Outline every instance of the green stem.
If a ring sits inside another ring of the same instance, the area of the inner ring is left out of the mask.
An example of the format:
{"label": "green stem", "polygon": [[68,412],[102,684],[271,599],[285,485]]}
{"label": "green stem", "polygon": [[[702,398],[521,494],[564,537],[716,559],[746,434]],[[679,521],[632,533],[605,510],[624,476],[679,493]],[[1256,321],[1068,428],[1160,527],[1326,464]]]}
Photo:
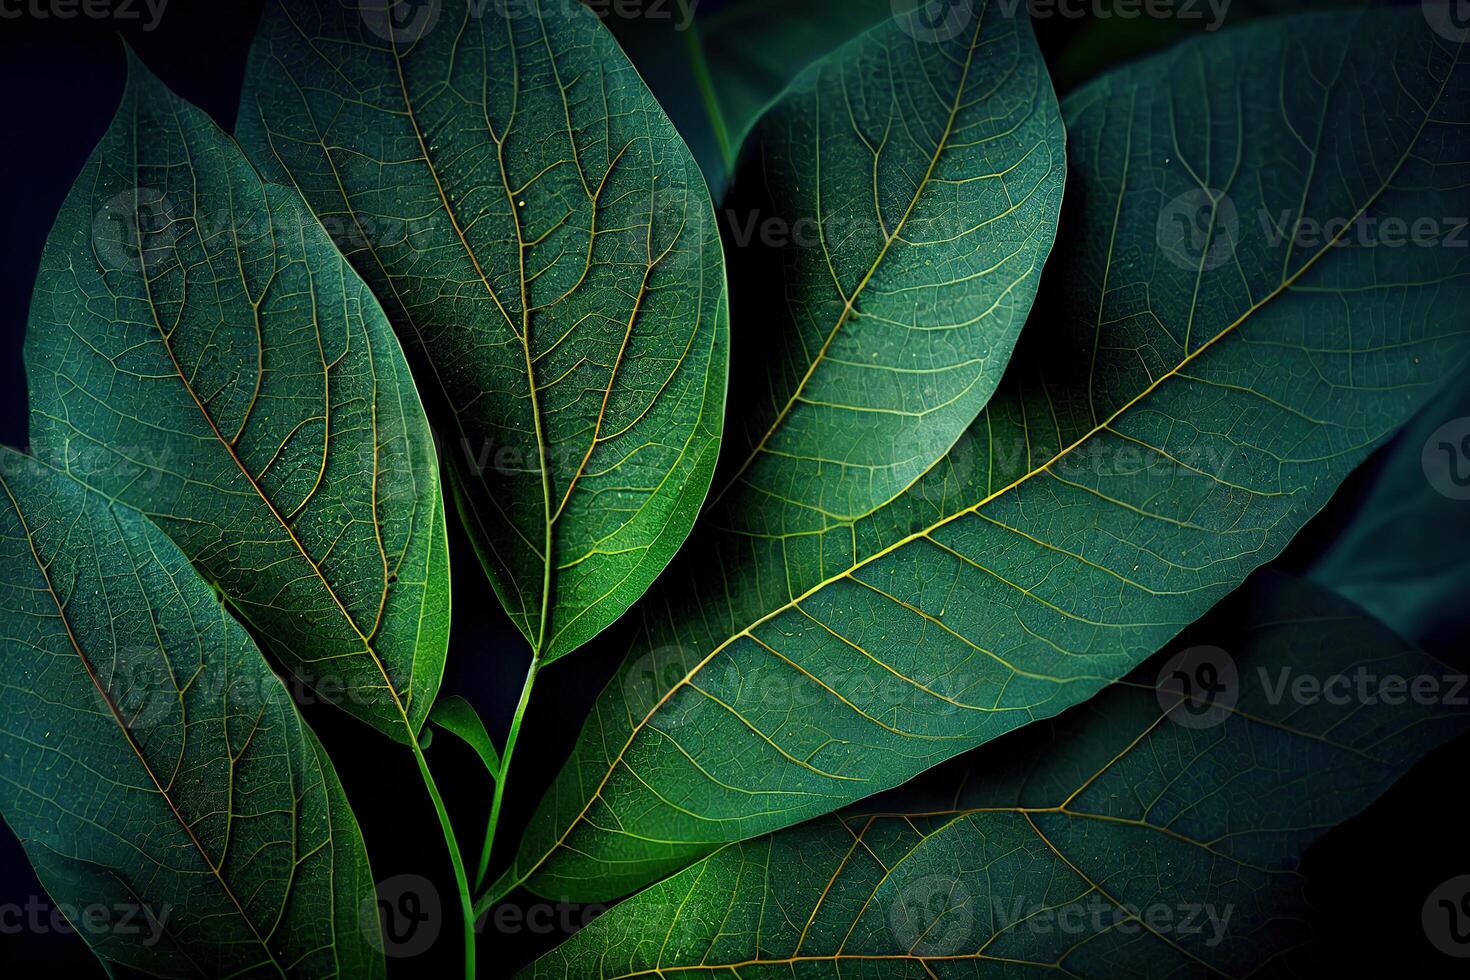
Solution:
{"label": "green stem", "polygon": [[524,682],[522,692],[502,749],[499,775],[496,779],[490,814],[479,861],[476,879],[476,889],[482,885],[488,870],[497,829],[509,770],[517,740],[530,699],[533,686],[541,665],[539,657],[533,657]]}
{"label": "green stem", "polygon": [[735,165],[735,152],[713,82],[699,33],[689,7],[688,0],[677,0],[682,22],[686,26],[683,32],[684,44],[691,63],[691,67],[727,173],[733,170]]}
{"label": "green stem", "polygon": [[410,743],[424,782],[436,811],[449,854],[456,882],[463,921],[464,939],[464,967],[466,980],[475,980],[476,935],[475,928],[476,917],[473,908],[467,876],[458,842],[446,809],[419,742],[417,735],[410,730]]}

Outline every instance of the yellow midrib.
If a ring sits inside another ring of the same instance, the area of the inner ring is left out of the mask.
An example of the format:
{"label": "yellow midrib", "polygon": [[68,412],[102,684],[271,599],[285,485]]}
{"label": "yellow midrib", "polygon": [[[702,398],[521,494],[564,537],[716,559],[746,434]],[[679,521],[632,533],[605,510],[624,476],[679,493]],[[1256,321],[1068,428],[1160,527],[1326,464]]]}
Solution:
{"label": "yellow midrib", "polygon": [[[964,516],[975,512],[993,500],[1024,484],[1109,427],[1119,417],[1144,399],[1231,333],[1258,311],[1286,291],[1323,257],[1331,252],[1346,233],[1383,193],[1418,144],[1434,110],[1441,102],[1452,71],[1447,71],[1434,99],[1422,109],[1423,117],[1413,136],[1406,141],[1404,152],[1376,189],[1368,195],[1348,222],[1294,273],[1201,346],[1090,430],[1042,464],[974,504],[946,517],[883,548],[847,569],[818,583],[795,598],[766,614],[723,641],[697,663],[651,707],[642,719],[632,726],[627,738],[607,767],[605,773],[579,812],[541,857],[522,874],[514,878],[516,884],[523,883],[562,846],[601,795],[613,773],[640,732],[671,697],[690,682],[716,656],[732,643],[779,615],[833,584],[847,578],[860,569]],[[506,873],[507,877],[514,875],[514,864]]]}

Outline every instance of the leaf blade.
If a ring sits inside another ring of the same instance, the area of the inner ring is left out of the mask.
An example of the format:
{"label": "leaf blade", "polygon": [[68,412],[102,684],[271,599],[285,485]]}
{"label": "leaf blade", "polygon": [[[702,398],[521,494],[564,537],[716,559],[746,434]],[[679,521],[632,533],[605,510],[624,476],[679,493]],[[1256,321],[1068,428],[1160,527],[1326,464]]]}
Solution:
{"label": "leaf blade", "polygon": [[439,687],[448,640],[448,541],[433,446],[407,367],[377,304],[291,190],[262,183],[236,147],[204,114],[180,101],[130,56],[129,83],[118,113],[67,200],[46,247],[31,310],[25,353],[30,381],[32,444],[37,456],[95,489],[144,512],[178,543],[292,672],[332,702],[401,742],[421,727]]}
{"label": "leaf blade", "polygon": [[[27,457],[0,450],[0,509],[7,583],[4,607],[7,672],[18,680],[0,692],[6,704],[0,806],[54,900],[77,906],[134,910],[138,928],[84,929],[84,936],[103,962],[161,976],[223,975],[251,968],[289,976],[384,975],[371,876],[359,830],[330,762],[253,643],[169,540],[142,517]],[[358,925],[364,904],[374,915]]]}
{"label": "leaf blade", "polygon": [[[1245,208],[1283,201],[1318,221],[1367,211],[1381,220],[1463,211],[1462,167],[1442,141],[1459,123],[1468,78],[1464,55],[1409,13],[1382,12],[1351,20],[1309,17],[1259,25],[1194,42],[1101,81],[1067,102],[1074,207],[1052,266],[1058,277],[997,394],[963,440],[909,492],[851,528],[777,541],[715,535],[702,552],[717,571],[695,576],[687,595],[650,604],[624,665],[604,692],[569,761],[550,789],[497,894],[521,882],[547,893],[605,898],[646,884],[725,842],[808,818],[897,784],[958,752],[1079,702],[1134,667],[1276,554],[1371,448],[1395,429],[1466,353],[1466,335],[1454,311],[1470,282],[1470,269],[1453,249],[1337,249],[1334,240],[1292,258],[1298,238],[1276,240]],[[1171,263],[1180,247],[1163,187],[1189,201],[1198,177],[1221,159],[1245,189],[1226,260],[1206,270],[1210,236],[1192,262]],[[1235,81],[1209,90],[1240,111],[1183,144],[1195,155],[1181,160],[1170,126],[1174,98],[1202,97],[1200,64]],[[1320,114],[1323,144],[1283,167],[1275,154],[1292,140],[1293,116],[1276,116],[1276,112]],[[1341,90],[1292,89],[1286,102],[1275,97],[1280,65],[1307,62]],[[1366,79],[1396,71],[1405,86],[1389,107],[1356,97]],[[1373,123],[1387,131],[1364,158],[1355,137]]]}
{"label": "leaf blade", "polygon": [[737,364],[736,382],[762,394],[745,402],[709,519],[734,531],[794,535],[857,520],[899,495],[951,447],[993,394],[1035,296],[1042,266],[1053,245],[1066,167],[1061,116],[1027,18],[987,0],[953,3],[938,34],[910,12],[871,29],[804,71],[756,124],[743,151],[741,170],[726,211],[740,245],[732,259],[736,319],[766,333],[746,348],[747,365]]}
{"label": "leaf blade", "polygon": [[1199,727],[1180,688],[1160,684],[1174,657],[1157,659],[1079,708],[981,749],[891,794],[815,822],[731,845],[624,902],[520,974],[524,977],[708,974],[781,966],[920,978],[1026,967],[1155,976],[1202,970],[1233,976],[1248,974],[1310,940],[1309,910],[1300,864],[1308,847],[1382,794],[1420,755],[1470,728],[1464,708],[1418,700],[1406,705],[1329,698],[1307,707],[1275,690],[1280,676],[1427,679],[1448,692],[1460,675],[1410,647],[1361,610],[1326,591],[1279,574],[1262,573],[1194,633],[1230,657],[1240,676],[1208,727]]}
{"label": "leaf blade", "polygon": [[299,188],[315,210],[344,226],[338,242],[379,295],[424,376],[436,379],[435,415],[451,435],[455,496],[501,602],[543,661],[567,654],[613,621],[647,588],[685,537],[707,491],[722,426],[728,320],[722,254],[702,178],[680,139],[604,28],[577,4],[535,2],[513,10],[461,0],[441,7],[407,37],[388,26],[388,10],[348,10],[333,4],[271,5],[254,46],[241,113],[240,137],[259,167]]}

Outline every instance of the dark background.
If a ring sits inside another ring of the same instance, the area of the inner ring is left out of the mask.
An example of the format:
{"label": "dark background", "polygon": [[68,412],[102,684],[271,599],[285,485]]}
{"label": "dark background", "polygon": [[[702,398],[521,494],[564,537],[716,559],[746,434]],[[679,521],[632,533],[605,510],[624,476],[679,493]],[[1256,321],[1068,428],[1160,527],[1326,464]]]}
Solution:
{"label": "dark background", "polygon": [[[46,235],[78,171],[110,120],[122,90],[124,38],[171,89],[232,129],[245,60],[260,0],[170,0],[152,31],[139,19],[41,19],[28,15],[0,20],[0,308],[0,443],[26,447],[26,391],[21,349],[32,285]],[[1463,794],[1469,773],[1464,738],[1426,759],[1366,813],[1339,828],[1309,853],[1305,868],[1321,939],[1309,967],[1310,974],[1370,973],[1382,968],[1404,977],[1470,976],[1470,961],[1445,958],[1426,942],[1420,923],[1420,908],[1429,891],[1451,875],[1470,872]],[[409,873],[429,877],[449,915],[433,948],[414,958],[389,961],[394,976],[456,976],[460,958],[452,881],[435,821],[410,754],[331,707],[308,706],[303,711],[330,751],[363,829],[378,880]],[[454,585],[452,651],[442,693],[464,695],[479,709],[498,744],[514,707],[529,652],[500,612],[467,543],[451,524]],[[521,739],[501,831],[503,845],[512,843],[568,751],[592,700],[617,663],[618,651],[594,644],[568,665],[543,671]],[[63,930],[14,929],[14,918],[0,920],[0,977],[105,975],[80,938]],[[440,735],[428,752],[472,865],[488,809],[489,783],[473,754],[454,739]],[[507,975],[563,938],[565,924],[583,922],[584,911],[554,906],[543,911],[551,930],[484,926],[480,943],[481,976]],[[1361,470],[1278,564],[1293,570],[1307,567],[1370,484],[1379,455]],[[14,836],[0,828],[0,908],[47,902]],[[1079,59],[1114,62],[1159,42],[1159,25],[1137,20],[1137,31],[1112,30]],[[1056,17],[1036,22],[1043,48],[1054,65],[1064,57],[1068,72],[1083,72],[1073,40],[1090,22]],[[1455,627],[1427,644],[1432,652],[1463,665],[1466,633]],[[681,125],[700,109],[694,92],[666,106]],[[538,900],[519,892],[507,902],[524,913]],[[741,0],[703,0],[709,10]],[[19,0],[0,0],[0,9],[22,9]]]}

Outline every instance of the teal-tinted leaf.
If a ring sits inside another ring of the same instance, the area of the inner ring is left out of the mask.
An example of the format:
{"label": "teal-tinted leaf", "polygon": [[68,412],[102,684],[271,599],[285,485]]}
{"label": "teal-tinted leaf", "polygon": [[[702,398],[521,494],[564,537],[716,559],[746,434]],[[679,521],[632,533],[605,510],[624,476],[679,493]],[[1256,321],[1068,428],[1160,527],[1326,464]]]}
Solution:
{"label": "teal-tinted leaf", "polygon": [[[1463,248],[1346,246],[1341,236],[1307,247],[1276,237],[1259,215],[1384,221],[1470,214],[1470,174],[1461,137],[1470,121],[1470,71],[1463,51],[1429,29],[1417,10],[1352,17],[1328,16],[1272,22],[1210,36],[1098,82],[1067,102],[1072,200],[1039,305],[1002,387],[964,439],[909,492],[862,521],[818,533],[751,536],[706,555],[683,591],[649,603],[627,660],[602,696],[497,892],[523,880],[542,893],[598,899],[640,887],[729,842],[788,826],[895,785],[966,749],[1083,700],[1136,666],[1280,551],[1346,475],[1452,371],[1470,341],[1463,312],[1470,299],[1470,255]],[[1448,238],[1460,218],[1435,225]]]}
{"label": "teal-tinted leaf", "polygon": [[164,977],[372,977],[383,976],[374,889],[360,833],[329,760],[249,637],[171,542],[143,518],[29,458],[0,449],[0,651],[6,683],[0,687],[0,814],[20,839],[53,901],[86,912],[77,928],[110,970]]}
{"label": "teal-tinted leaf", "polygon": [[460,738],[476,752],[492,779],[499,779],[501,767],[499,755],[478,713],[470,703],[461,697],[455,696],[441,700],[430,714],[430,721]]}
{"label": "teal-tinted leaf", "polygon": [[853,523],[902,492],[950,448],[994,392],[1034,298],[1043,263],[1053,243],[1064,183],[1065,141],[1060,114],[1026,15],[987,0],[961,0],[937,29],[911,17],[891,19],[809,68],[762,118],[750,135],[727,212],[736,246],[731,255],[733,316],[753,337],[737,358],[735,381],[744,398],[732,420],[711,523],[748,534],[806,535]]}
{"label": "teal-tinted leaf", "polygon": [[[1340,596],[1284,577],[1264,576],[1190,635],[1211,645],[1219,668],[1229,662],[1240,678],[1207,700],[1190,698],[1162,673],[1174,659],[1156,661],[1074,711],[987,747],[874,804],[723,849],[616,907],[521,975],[525,977],[766,976],[913,978],[1050,975],[1154,978],[1251,975],[1312,937],[1300,863],[1308,846],[1380,795],[1420,756],[1470,726],[1470,713],[1443,700],[1464,678],[1415,650]],[[1361,700],[1333,695],[1310,704],[1279,693],[1306,679],[1356,690],[1359,676],[1421,685],[1441,697]]]}
{"label": "teal-tinted leaf", "polygon": [[1443,643],[1458,644],[1470,621],[1465,598],[1470,592],[1470,556],[1464,544],[1470,539],[1470,376],[1462,370],[1385,451],[1364,500],[1342,511],[1342,529],[1310,570],[1311,577],[1362,606],[1409,640],[1433,652]]}
{"label": "teal-tinted leaf", "polygon": [[150,516],[221,591],[285,666],[326,698],[400,741],[421,727],[438,690],[447,646],[449,594],[446,532],[434,448],[405,360],[377,303],[292,190],[262,183],[237,147],[204,114],[180,101],[131,59],[128,86],[117,115],[68,197],[45,249],[33,299],[26,349],[33,448],[38,458]]}
{"label": "teal-tinted leaf", "polygon": [[544,661],[570,652],[617,618],[651,584],[686,536],[709,487],[722,425],[728,330],[722,253],[705,185],[687,149],[611,37],[590,12],[570,0],[531,0],[506,4],[456,0],[421,7],[414,21],[401,24],[384,8],[322,0],[310,3],[271,3],[253,49],[240,116],[240,138],[260,167],[298,187],[381,299],[417,366],[444,432],[462,511],[501,603]]}

